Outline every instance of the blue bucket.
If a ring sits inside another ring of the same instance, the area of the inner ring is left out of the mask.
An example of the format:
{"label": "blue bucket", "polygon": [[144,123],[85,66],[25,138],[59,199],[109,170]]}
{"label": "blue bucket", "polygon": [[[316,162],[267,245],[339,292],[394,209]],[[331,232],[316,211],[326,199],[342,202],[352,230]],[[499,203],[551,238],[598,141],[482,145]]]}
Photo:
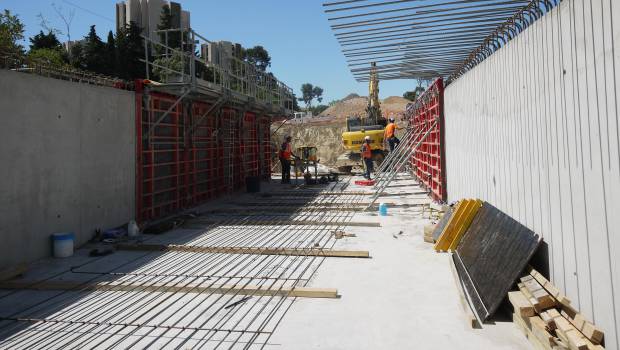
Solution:
{"label": "blue bucket", "polygon": [[382,216],[387,216],[388,214],[388,209],[387,204],[383,203],[380,203],[379,206],[379,215]]}

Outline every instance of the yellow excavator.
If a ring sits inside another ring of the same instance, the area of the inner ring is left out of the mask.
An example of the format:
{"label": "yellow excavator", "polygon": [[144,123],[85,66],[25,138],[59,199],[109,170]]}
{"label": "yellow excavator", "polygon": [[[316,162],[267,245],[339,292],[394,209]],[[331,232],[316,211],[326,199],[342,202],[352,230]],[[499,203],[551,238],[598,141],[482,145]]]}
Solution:
{"label": "yellow excavator", "polygon": [[379,98],[379,81],[375,62],[371,62],[371,66],[369,82],[369,95],[368,104],[366,110],[366,115],[362,117],[356,116],[347,117],[346,122],[346,130],[342,135],[343,145],[345,152],[338,157],[336,163],[339,172],[344,173],[350,173],[354,166],[362,166],[361,155],[361,146],[366,136],[370,136],[373,159],[379,165],[385,157],[384,142],[384,131],[387,121],[381,114]]}

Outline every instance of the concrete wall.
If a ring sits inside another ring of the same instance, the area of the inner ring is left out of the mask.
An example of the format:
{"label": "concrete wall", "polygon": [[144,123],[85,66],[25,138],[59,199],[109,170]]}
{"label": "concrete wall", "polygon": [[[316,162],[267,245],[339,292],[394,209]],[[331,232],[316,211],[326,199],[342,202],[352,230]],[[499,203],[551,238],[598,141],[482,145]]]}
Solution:
{"label": "concrete wall", "polygon": [[605,330],[608,349],[619,349],[620,326],[620,166],[619,120],[620,78],[620,2],[613,0],[567,0],[474,69],[447,87],[445,94],[447,189],[450,202],[465,197],[478,197],[490,202],[544,237],[549,246],[550,273],[553,282],[567,293],[577,308]]}
{"label": "concrete wall", "polygon": [[78,245],[91,238],[96,228],[109,228],[125,223],[134,216],[135,180],[135,100],[132,92],[68,82],[15,72],[0,70],[0,177],[0,268],[21,262],[26,262],[47,256],[51,253],[50,234],[56,232],[76,232]]}

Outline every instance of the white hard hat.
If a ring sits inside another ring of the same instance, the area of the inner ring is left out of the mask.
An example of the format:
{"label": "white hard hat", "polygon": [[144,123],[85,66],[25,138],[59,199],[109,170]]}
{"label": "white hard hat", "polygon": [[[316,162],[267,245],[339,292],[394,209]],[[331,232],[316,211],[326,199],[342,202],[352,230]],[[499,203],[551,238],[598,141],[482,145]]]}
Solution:
{"label": "white hard hat", "polygon": [[365,139],[366,140],[370,140],[371,139],[370,136],[365,136],[364,140]]}
{"label": "white hard hat", "polygon": [[389,121],[393,122],[395,120],[394,116],[390,116],[389,119]]}

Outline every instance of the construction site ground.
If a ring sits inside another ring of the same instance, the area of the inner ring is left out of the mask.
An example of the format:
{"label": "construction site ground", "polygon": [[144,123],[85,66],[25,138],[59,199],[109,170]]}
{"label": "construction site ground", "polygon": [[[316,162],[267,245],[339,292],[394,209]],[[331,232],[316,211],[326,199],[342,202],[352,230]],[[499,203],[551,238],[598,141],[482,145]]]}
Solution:
{"label": "construction site ground", "polygon": [[[0,308],[9,316],[0,322],[0,348],[24,349],[75,348],[286,349],[531,349],[529,342],[510,320],[498,320],[479,329],[469,327],[459,298],[459,291],[451,271],[449,253],[435,253],[432,245],[423,241],[423,227],[431,222],[430,208],[434,206],[425,191],[409,175],[401,174],[377,201],[388,204],[388,216],[379,216],[374,205],[368,212],[363,210],[373,192],[372,187],[356,186],[353,181],[362,177],[346,177],[335,183],[309,187],[280,184],[277,178],[263,185],[261,193],[233,195],[195,209],[198,217],[186,217],[182,225],[163,234],[142,236],[142,244],[212,249],[216,247],[241,247],[262,249],[368,251],[371,258],[350,258],[303,255],[234,254],[229,252],[119,250],[104,257],[89,257],[92,246],[83,247],[71,258],[42,260],[32,265],[23,277],[8,283],[32,284],[28,289],[0,290]],[[318,288],[328,293],[332,287],[337,289],[338,298],[290,297],[285,291],[297,288]],[[42,286],[69,281],[79,283],[77,290],[61,291]],[[247,286],[258,286],[261,293],[247,293]],[[96,282],[103,287],[86,290],[85,286]]]}

